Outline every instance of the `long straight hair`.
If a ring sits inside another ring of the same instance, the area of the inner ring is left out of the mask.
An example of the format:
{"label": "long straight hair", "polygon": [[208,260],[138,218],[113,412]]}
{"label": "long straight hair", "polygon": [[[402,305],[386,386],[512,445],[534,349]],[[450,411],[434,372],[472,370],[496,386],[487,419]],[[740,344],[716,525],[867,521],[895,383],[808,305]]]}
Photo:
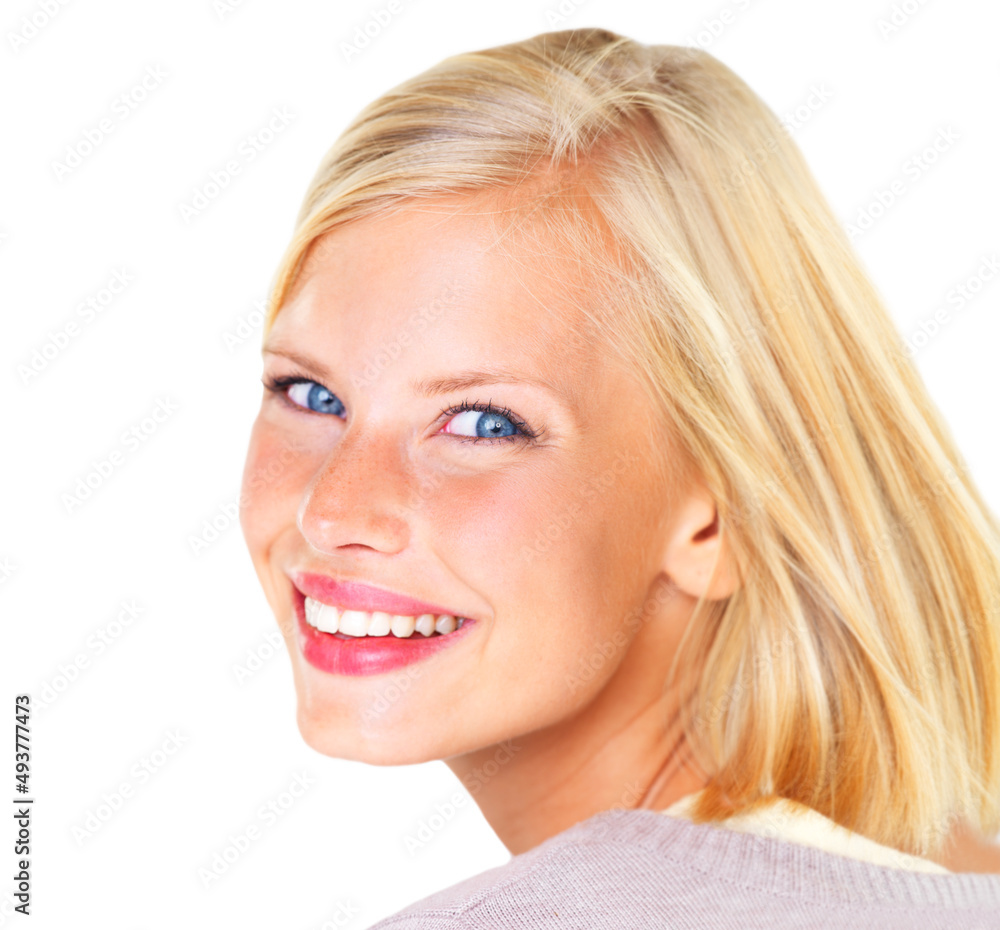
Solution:
{"label": "long straight hair", "polygon": [[638,43],[605,30],[579,28],[453,57],[393,89],[363,109],[323,159],[306,193],[293,237],[275,276],[267,330],[320,236],[352,220],[447,196],[499,193],[526,229],[531,221],[568,244],[594,279],[587,311],[610,348],[631,363],[657,403],[674,442],[663,480],[679,485],[681,472],[700,475],[717,501],[719,529],[741,568],[741,587],[725,601],[699,601],[667,677],[683,685],[686,737],[710,779],[694,817],[709,821],[788,797],[881,843],[921,856],[939,852],[956,817],[992,834],[1000,826],[1000,532],[879,298],[802,157],[775,115],[732,70],[701,49]]}

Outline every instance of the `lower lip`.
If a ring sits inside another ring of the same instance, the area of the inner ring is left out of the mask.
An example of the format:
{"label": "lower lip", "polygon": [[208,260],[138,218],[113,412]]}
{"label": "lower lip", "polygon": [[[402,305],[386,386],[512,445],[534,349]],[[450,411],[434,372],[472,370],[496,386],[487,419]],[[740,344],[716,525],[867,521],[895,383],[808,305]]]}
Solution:
{"label": "lower lip", "polygon": [[461,628],[450,633],[428,637],[415,633],[410,638],[402,638],[392,635],[343,638],[339,635],[323,632],[311,626],[305,619],[304,594],[294,587],[293,596],[299,634],[298,639],[302,653],[307,662],[316,668],[327,673],[354,676],[382,674],[428,658],[464,638],[474,625],[474,621],[465,619]]}

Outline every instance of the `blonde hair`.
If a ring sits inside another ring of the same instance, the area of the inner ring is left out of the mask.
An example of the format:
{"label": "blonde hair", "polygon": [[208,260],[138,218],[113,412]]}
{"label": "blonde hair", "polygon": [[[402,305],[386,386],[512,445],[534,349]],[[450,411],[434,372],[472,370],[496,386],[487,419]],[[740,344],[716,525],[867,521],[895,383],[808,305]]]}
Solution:
{"label": "blonde hair", "polygon": [[770,109],[731,70],[703,50],[639,43],[601,29],[577,29],[450,58],[385,94],[360,113],[324,158],[307,192],[292,241],[275,276],[268,329],[319,236],[345,223],[447,195],[500,192],[569,245],[595,278],[587,311],[614,350],[633,365],[659,404],[680,454],[716,498],[720,531],[741,570],[742,586],[725,601],[699,601],[669,675],[684,669],[688,699],[683,718],[688,739],[710,779],[694,818],[714,820],[785,796],[881,843],[921,856],[939,852],[956,817],[990,834],[1000,827],[1000,533],[872,285],[794,143]]}

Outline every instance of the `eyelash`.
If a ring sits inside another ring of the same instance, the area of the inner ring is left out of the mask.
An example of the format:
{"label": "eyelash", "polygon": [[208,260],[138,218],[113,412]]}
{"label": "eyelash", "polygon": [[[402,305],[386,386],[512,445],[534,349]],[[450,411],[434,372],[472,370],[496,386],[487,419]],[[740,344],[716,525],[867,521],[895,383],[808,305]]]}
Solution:
{"label": "eyelash", "polygon": [[508,442],[516,440],[533,440],[537,437],[527,424],[507,407],[498,407],[489,403],[470,402],[466,400],[442,411],[440,415],[450,417],[462,412],[470,410],[491,414],[496,414],[510,421],[520,433],[503,437],[455,437],[462,441],[483,442],[491,443],[498,442]]}
{"label": "eyelash", "polygon": [[[504,443],[520,440],[533,441],[537,436],[523,420],[506,407],[498,407],[490,403],[472,402],[465,400],[458,404],[442,410],[439,416],[451,417],[465,411],[473,410],[479,412],[498,415],[510,421],[520,433],[502,437],[468,437],[454,436],[458,441],[480,443]],[[313,379],[300,376],[275,377],[265,376],[263,383],[268,391],[283,396],[288,404],[298,410],[308,413],[314,412],[290,400],[287,395],[287,388],[295,384],[310,383],[325,387]]]}

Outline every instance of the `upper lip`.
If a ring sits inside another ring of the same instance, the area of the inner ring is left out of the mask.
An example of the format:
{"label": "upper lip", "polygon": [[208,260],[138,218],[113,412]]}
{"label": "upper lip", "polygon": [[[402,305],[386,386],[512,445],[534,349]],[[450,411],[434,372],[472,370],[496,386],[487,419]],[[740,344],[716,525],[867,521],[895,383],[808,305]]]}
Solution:
{"label": "upper lip", "polygon": [[405,616],[418,616],[424,614],[463,616],[448,608],[421,601],[403,594],[353,581],[339,581],[329,576],[311,572],[293,571],[288,574],[293,583],[304,595],[323,603],[347,609],[369,612],[378,611]]}

